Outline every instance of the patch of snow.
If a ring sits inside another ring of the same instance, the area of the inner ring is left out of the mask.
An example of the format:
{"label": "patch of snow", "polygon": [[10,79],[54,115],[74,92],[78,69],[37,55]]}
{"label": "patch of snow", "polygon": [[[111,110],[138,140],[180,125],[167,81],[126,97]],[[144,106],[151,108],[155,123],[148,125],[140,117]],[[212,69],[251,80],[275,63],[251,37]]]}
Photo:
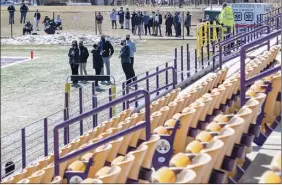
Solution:
{"label": "patch of snow", "polygon": [[[94,45],[92,44],[97,43],[101,40],[99,35],[89,34],[84,34],[64,33],[59,33],[61,34],[47,35],[26,35],[14,38],[1,39],[1,44],[4,45],[71,45],[72,40],[78,40],[76,41],[82,40],[84,43],[84,45]],[[122,37],[114,37],[106,36],[106,40],[109,40],[113,45],[117,45],[121,43]],[[136,40],[135,42],[141,42]]]}

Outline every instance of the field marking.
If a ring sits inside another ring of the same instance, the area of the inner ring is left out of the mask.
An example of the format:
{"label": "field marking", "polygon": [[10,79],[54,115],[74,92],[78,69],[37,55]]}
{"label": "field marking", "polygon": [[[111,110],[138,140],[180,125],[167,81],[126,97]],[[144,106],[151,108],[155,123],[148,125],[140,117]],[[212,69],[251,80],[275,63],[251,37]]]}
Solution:
{"label": "field marking", "polygon": [[[1,65],[1,69],[15,65],[25,62],[27,62],[34,59],[38,59],[40,57],[34,57],[33,59],[29,58],[28,58],[24,60],[22,60],[18,62],[16,62],[2,66]],[[26,58],[24,57],[15,57],[7,56],[9,57],[2,56],[2,58],[15,58],[13,59],[22,58]]]}

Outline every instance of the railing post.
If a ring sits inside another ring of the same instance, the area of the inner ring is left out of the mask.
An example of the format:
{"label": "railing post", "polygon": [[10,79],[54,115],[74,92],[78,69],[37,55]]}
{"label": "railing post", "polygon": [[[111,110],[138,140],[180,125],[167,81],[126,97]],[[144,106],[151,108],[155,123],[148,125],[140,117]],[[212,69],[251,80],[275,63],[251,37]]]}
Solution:
{"label": "railing post", "polygon": [[184,72],[183,59],[183,46],[181,46],[181,81],[185,80],[184,79],[183,70]]}
{"label": "railing post", "polygon": [[[97,99],[96,94],[95,90],[96,92],[95,87],[95,82],[93,82],[92,85],[92,107],[93,109],[97,107]],[[96,113],[94,116],[93,114],[93,128],[97,126],[98,121],[98,117]]]}
{"label": "railing post", "polygon": [[213,72],[215,69],[215,55],[214,57],[215,53],[215,44],[214,42],[212,46],[213,58]]}
{"label": "railing post", "polygon": [[204,54],[203,45],[201,48],[201,59],[202,69],[204,69]]}
{"label": "railing post", "polygon": [[210,48],[209,43],[207,43],[207,53],[208,61],[208,65],[210,65],[210,60],[209,62],[210,56],[210,50],[209,46]]}
{"label": "railing post", "polygon": [[44,156],[48,156],[48,118],[44,118]]}
{"label": "railing post", "polygon": [[[83,102],[82,97],[83,99],[82,95],[83,97],[82,92],[82,87],[80,87],[79,90],[79,102],[80,114],[84,113],[83,112]],[[83,135],[83,120],[80,120],[80,136]]]}
{"label": "railing post", "polygon": [[[122,93],[124,97],[126,93],[125,87],[126,88],[125,82],[123,82],[122,85],[122,90],[123,88]],[[123,110],[127,109],[126,108],[126,104],[127,103],[123,102]]]}
{"label": "railing post", "polygon": [[[69,97],[68,93],[69,92],[65,93],[65,97],[66,103],[65,101],[66,108],[64,110],[64,120],[70,119],[69,118],[69,106],[68,97]],[[69,142],[69,127],[65,127],[64,130],[64,145],[68,144]]]}
{"label": "railing post", "polygon": [[197,74],[197,49],[195,49],[195,71]]}
{"label": "railing post", "polygon": [[175,56],[174,61],[174,67],[177,72],[177,48],[175,48],[174,52]]}
{"label": "railing post", "polygon": [[[109,102],[113,101],[112,100],[112,90],[113,89],[109,88]],[[111,119],[113,115],[112,114],[112,107],[110,107],[109,110],[109,116]]]}
{"label": "railing post", "polygon": [[[166,71],[166,75],[165,79],[166,81],[166,85],[168,85],[168,80],[169,82],[168,75],[168,71]],[[166,64],[165,65],[167,69],[168,67],[168,62],[166,62]],[[168,88],[169,87],[165,88],[168,89]],[[147,73],[146,72],[146,74],[147,74]]]}
{"label": "railing post", "polygon": [[[159,76],[157,73],[156,78],[156,90],[160,89],[159,88]],[[156,67],[156,72],[160,71],[159,70],[159,67]],[[159,91],[157,91],[157,97],[159,95]]]}
{"label": "railing post", "polygon": [[[149,93],[150,91],[149,88],[150,90],[149,83],[149,79],[147,78],[146,81],[146,88]],[[149,76],[149,72],[147,70],[146,74],[146,78],[147,77]]]}
{"label": "railing post", "polygon": [[189,44],[187,44],[187,49],[186,47],[187,52],[186,50],[187,54],[187,77],[190,77],[190,57]]}
{"label": "railing post", "polygon": [[21,128],[21,133],[22,147],[22,168],[25,168],[26,166],[26,142],[25,138],[26,140],[25,128],[23,128],[22,130]]}
{"label": "railing post", "polygon": [[[139,107],[138,106],[138,98],[135,102],[135,108]],[[135,91],[139,90],[138,89],[138,84],[137,83],[133,86],[135,86]],[[137,76],[136,79],[137,81]]]}
{"label": "railing post", "polygon": [[223,63],[222,58],[223,53],[222,52],[222,47],[223,46],[219,45],[219,61],[220,69],[222,69],[222,61]]}

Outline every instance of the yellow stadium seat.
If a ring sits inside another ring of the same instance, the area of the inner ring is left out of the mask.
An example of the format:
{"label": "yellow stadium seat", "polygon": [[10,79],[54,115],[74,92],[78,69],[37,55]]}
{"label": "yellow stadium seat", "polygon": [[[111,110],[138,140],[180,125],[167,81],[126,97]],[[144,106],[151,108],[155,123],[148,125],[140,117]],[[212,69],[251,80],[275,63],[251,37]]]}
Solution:
{"label": "yellow stadium seat", "polygon": [[134,155],[128,154],[127,155],[118,157],[112,161],[111,166],[118,166],[121,168],[122,174],[121,172],[116,182],[117,183],[126,183],[128,176],[129,173],[133,164],[135,159]]}
{"label": "yellow stadium seat", "polygon": [[102,168],[96,173],[95,177],[99,179],[104,183],[106,184],[109,183],[116,183],[117,180],[119,176],[122,172],[120,167],[118,166],[114,166],[110,167],[106,166]]}
{"label": "yellow stadium seat", "polygon": [[98,184],[96,183],[101,184],[103,183],[103,181],[99,179],[88,178],[84,180],[80,183],[83,184]]}
{"label": "yellow stadium seat", "polygon": [[58,176],[54,177],[54,178],[51,183],[52,184],[62,184],[62,177],[61,176]]}

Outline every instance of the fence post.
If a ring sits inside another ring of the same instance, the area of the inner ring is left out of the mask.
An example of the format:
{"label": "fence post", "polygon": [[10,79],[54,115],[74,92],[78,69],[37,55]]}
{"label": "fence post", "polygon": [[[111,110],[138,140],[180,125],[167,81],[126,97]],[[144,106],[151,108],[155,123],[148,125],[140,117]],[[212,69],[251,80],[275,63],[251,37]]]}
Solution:
{"label": "fence post", "polygon": [[[83,97],[82,92],[82,87],[80,87],[79,90],[79,102],[80,114],[84,113],[83,112],[83,104],[82,97],[83,99],[82,95]],[[80,135],[83,135],[83,120],[80,120]]]}
{"label": "fence post", "polygon": [[25,138],[26,140],[25,128],[23,128],[22,130],[21,128],[21,133],[22,147],[22,168],[25,168],[26,166],[26,142]]}
{"label": "fence post", "polygon": [[222,46],[219,45],[219,60],[220,70],[222,67]]}
{"label": "fence post", "polygon": [[204,69],[204,52],[203,54],[204,50],[203,45],[201,48],[201,61],[202,69]]}
{"label": "fence post", "polygon": [[55,20],[55,13],[53,12],[52,16],[53,14],[53,20]]}
{"label": "fence post", "polygon": [[187,51],[187,77],[190,77],[190,55],[189,48],[189,44],[187,44],[186,53]]}
{"label": "fence post", "polygon": [[[159,88],[159,76],[157,73],[156,78],[156,87],[157,91]],[[160,71],[159,70],[159,67],[156,67],[156,72]],[[158,91],[157,92],[157,97],[159,95],[159,91]]]}
{"label": "fence post", "polygon": [[208,65],[210,65],[210,60],[209,62],[210,56],[210,47],[208,42],[207,44],[207,53],[208,61]]}
{"label": "fence post", "polygon": [[[64,120],[70,119],[69,118],[69,106],[68,97],[68,93],[65,93],[65,100],[68,100],[65,102],[66,108],[64,110]],[[69,126],[68,126],[64,128],[64,145],[68,144],[69,142]]]}
{"label": "fence post", "polygon": [[[126,89],[125,84],[125,82],[123,82],[122,85],[122,90],[123,88],[122,93],[124,97],[126,93],[124,92],[126,92],[125,87]],[[126,104],[124,100],[123,105],[123,110],[127,109],[126,108]]]}
{"label": "fence post", "polygon": [[44,156],[48,156],[48,118],[44,118]]}
{"label": "fence post", "polygon": [[97,21],[96,20],[97,12],[95,10],[95,19],[94,17],[95,21],[95,33],[97,36]]}
{"label": "fence post", "polygon": [[[135,108],[137,108],[138,107],[138,99],[135,101]],[[135,91],[137,91],[138,90],[138,84],[137,83],[134,85],[135,86]],[[136,77],[136,80],[137,80],[137,77]],[[138,98],[138,97],[137,98]]]}
{"label": "fence post", "polygon": [[175,56],[174,61],[174,67],[177,72],[177,48],[175,48],[174,52]]}
{"label": "fence post", "polygon": [[185,40],[185,32],[184,27],[185,19],[184,12],[182,12],[182,24],[183,36],[183,40]]}
{"label": "fence post", "polygon": [[[113,101],[112,100],[112,90],[113,89],[109,88],[109,102]],[[109,116],[111,119],[113,115],[112,114],[112,107],[110,107],[109,110]]]}
{"label": "fence post", "polygon": [[213,59],[213,72],[215,69],[215,55],[214,57],[215,53],[215,44],[214,41],[212,45]]}
{"label": "fence post", "polygon": [[[276,29],[279,30],[279,17],[277,17],[276,20]],[[278,46],[279,41],[278,37],[277,35],[276,43]]]}
{"label": "fence post", "polygon": [[[93,109],[97,107],[97,99],[95,89],[95,82],[93,82],[92,85],[92,107]],[[97,114],[93,115],[93,128],[97,126],[98,118]]]}
{"label": "fence post", "polygon": [[195,49],[195,71],[197,74],[197,49]]}
{"label": "fence post", "polygon": [[[168,75],[168,71],[166,71],[166,85],[168,85],[168,80],[169,82]],[[166,65],[166,70],[168,67],[168,63],[167,61],[165,67]],[[169,87],[165,88],[168,89],[168,88]]]}
{"label": "fence post", "polygon": [[181,81],[185,80],[184,79],[183,70],[184,72],[183,59],[183,46],[181,46]]}
{"label": "fence post", "polygon": [[[116,85],[115,84],[111,86],[111,90],[112,96],[111,94],[112,100],[115,100],[116,98]],[[112,115],[115,115],[116,113],[116,108],[115,104],[112,108]]]}

